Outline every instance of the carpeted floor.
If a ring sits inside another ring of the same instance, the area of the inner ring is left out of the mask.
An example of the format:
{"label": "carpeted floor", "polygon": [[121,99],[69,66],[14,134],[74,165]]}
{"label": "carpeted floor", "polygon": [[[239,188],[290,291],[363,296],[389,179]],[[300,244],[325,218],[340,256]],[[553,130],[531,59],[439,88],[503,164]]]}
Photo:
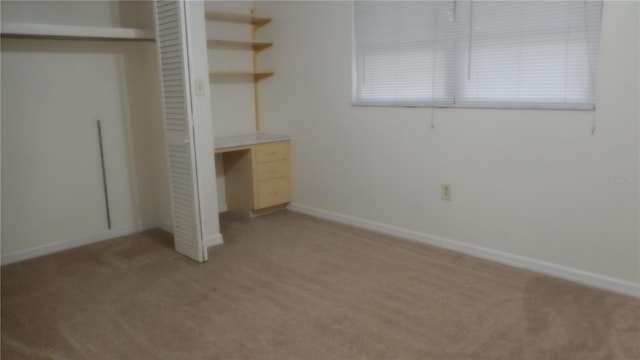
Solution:
{"label": "carpeted floor", "polygon": [[333,359],[510,359],[640,359],[640,300],[634,299],[451,252],[285,211],[252,220],[225,216],[221,219],[225,245],[210,249],[209,263],[199,265],[172,251],[171,236],[159,229],[2,267],[1,359]]}

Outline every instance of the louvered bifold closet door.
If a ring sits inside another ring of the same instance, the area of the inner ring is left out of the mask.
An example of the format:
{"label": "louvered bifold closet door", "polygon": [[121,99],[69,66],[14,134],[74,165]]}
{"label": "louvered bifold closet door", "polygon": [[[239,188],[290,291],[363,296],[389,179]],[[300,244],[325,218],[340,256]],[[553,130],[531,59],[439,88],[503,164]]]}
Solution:
{"label": "louvered bifold closet door", "polygon": [[203,247],[201,225],[199,214],[199,204],[195,157],[192,114],[190,100],[190,79],[188,63],[188,44],[186,34],[186,20],[185,1],[154,1],[154,8],[156,24],[156,38],[161,76],[165,126],[165,139],[167,148],[172,206],[174,243],[176,251],[200,262],[206,261],[207,254]]}

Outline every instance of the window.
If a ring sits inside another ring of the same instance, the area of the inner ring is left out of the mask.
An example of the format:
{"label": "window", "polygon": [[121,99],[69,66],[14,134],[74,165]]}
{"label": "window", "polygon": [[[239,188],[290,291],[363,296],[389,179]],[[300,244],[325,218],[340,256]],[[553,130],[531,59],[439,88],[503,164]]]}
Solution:
{"label": "window", "polygon": [[354,104],[406,106],[562,108],[573,109],[593,109],[595,101],[595,86],[601,22],[602,1],[577,1],[358,1],[354,2]]}

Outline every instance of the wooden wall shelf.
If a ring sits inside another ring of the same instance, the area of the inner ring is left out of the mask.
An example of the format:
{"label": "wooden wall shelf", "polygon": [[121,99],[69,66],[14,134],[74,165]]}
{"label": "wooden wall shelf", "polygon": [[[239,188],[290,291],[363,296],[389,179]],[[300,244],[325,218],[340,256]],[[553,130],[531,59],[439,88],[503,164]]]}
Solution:
{"label": "wooden wall shelf", "polygon": [[222,48],[251,48],[256,51],[259,51],[267,48],[273,45],[273,42],[253,41],[232,40],[214,39],[208,39],[207,42],[209,47]]}
{"label": "wooden wall shelf", "polygon": [[255,26],[260,26],[269,23],[271,20],[271,18],[246,14],[239,13],[225,12],[213,10],[205,10],[205,18],[208,20],[212,20],[234,22],[244,23],[251,24]]}
{"label": "wooden wall shelf", "polygon": [[210,69],[210,80],[220,83],[252,80],[253,84],[253,99],[254,111],[255,131],[259,132],[261,130],[259,113],[258,108],[258,88],[257,83],[262,79],[274,75],[274,71],[259,71],[257,64],[257,53],[262,50],[272,46],[273,42],[259,41],[256,38],[256,30],[261,26],[270,22],[272,18],[260,16],[256,16],[252,8],[248,13],[237,13],[212,10],[205,10],[205,20],[210,21],[235,22],[248,25],[250,36],[248,39],[239,40],[223,39],[207,39],[207,45],[211,48],[217,49],[222,48],[243,48],[248,50],[251,58],[251,67],[246,70],[214,70]]}
{"label": "wooden wall shelf", "polygon": [[272,71],[218,71],[214,71],[209,73],[211,77],[230,77],[247,76],[252,76],[255,80],[259,80],[273,75],[275,73]]}

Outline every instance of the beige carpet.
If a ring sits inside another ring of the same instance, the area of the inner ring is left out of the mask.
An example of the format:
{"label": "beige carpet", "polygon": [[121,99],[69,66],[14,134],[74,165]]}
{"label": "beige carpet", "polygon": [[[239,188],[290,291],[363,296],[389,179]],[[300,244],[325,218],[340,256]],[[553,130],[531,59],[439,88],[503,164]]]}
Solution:
{"label": "beige carpet", "polygon": [[603,291],[466,256],[285,211],[249,221],[225,216],[221,222],[226,244],[210,250],[210,262],[199,265],[173,252],[170,235],[159,230],[107,241],[2,268],[1,359],[49,358],[54,359],[510,359],[640,359],[640,300]]}

